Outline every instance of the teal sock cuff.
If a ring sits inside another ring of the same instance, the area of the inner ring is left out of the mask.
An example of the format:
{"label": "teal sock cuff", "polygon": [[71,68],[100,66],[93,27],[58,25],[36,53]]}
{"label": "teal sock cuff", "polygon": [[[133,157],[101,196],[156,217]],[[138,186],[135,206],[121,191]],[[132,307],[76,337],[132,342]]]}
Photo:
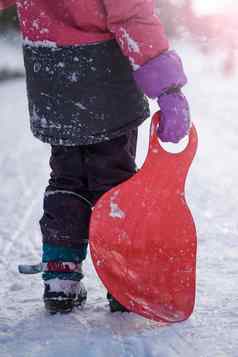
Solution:
{"label": "teal sock cuff", "polygon": [[45,264],[46,263],[50,261],[74,262],[80,263],[86,258],[87,252],[87,248],[88,244],[86,243],[82,244],[81,248],[78,249],[53,245],[48,244],[44,243],[43,246],[43,253],[42,260]]}
{"label": "teal sock cuff", "polygon": [[[50,261],[71,262],[80,263],[86,258],[87,252],[87,248],[88,244],[82,244],[82,247],[79,249],[72,248],[52,245],[43,243],[43,253],[42,260],[44,264]],[[82,272],[44,272],[42,276],[43,280],[45,281],[56,278],[63,280],[67,280],[80,281],[82,278]]]}

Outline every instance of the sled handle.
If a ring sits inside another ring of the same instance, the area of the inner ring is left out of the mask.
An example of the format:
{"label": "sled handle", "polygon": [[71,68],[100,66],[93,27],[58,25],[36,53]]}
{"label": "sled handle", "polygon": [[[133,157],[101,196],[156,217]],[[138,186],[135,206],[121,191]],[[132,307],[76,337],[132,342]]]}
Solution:
{"label": "sled handle", "polygon": [[151,124],[150,133],[150,152],[152,152],[159,149],[161,156],[161,154],[167,156],[167,159],[180,160],[186,161],[189,163],[191,163],[196,153],[198,144],[198,138],[197,131],[193,123],[192,125],[189,134],[187,146],[180,152],[176,153],[171,153],[165,150],[162,146],[160,142],[157,134],[157,130],[159,125],[160,119],[160,112],[158,111],[153,115]]}

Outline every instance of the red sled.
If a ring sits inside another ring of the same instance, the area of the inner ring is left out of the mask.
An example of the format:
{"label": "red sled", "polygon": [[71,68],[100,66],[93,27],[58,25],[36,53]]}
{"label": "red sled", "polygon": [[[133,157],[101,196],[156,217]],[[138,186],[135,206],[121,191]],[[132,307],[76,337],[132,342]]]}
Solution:
{"label": "red sled", "polygon": [[157,130],[159,123],[159,113],[155,113],[152,120],[149,150],[146,160],[142,168],[133,177],[114,188],[102,196],[97,203],[93,211],[90,224],[90,247],[92,259],[96,270],[100,278],[107,289],[119,302],[129,310],[152,320],[172,323],[186,320],[192,313],[195,301],[196,261],[196,252],[197,244],[195,224],[185,199],[184,188],[187,174],[197,149],[197,135],[194,125],[191,129],[188,144],[184,151],[175,154],[169,153],[162,148],[157,137]]}

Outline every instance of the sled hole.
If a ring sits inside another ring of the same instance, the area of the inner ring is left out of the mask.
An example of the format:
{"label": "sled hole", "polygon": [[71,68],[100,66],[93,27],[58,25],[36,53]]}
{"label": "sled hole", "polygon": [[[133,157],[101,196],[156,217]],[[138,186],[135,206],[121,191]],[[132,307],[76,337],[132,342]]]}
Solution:
{"label": "sled hole", "polygon": [[181,140],[180,141],[180,142],[175,144],[173,143],[166,143],[159,140],[160,144],[165,151],[169,153],[175,154],[183,152],[187,146],[189,141],[189,136],[187,135],[186,137]]}

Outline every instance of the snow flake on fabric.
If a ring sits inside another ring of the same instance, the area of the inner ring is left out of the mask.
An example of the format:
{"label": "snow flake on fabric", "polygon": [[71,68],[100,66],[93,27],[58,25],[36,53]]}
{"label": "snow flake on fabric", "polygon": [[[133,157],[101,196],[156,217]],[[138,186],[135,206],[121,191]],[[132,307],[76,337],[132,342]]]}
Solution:
{"label": "snow flake on fabric", "polygon": [[38,125],[43,128],[47,128],[48,126],[48,124],[46,118],[44,116],[40,116],[38,113],[36,108],[34,104],[33,107],[33,108],[31,120]]}
{"label": "snow flake on fabric", "polygon": [[[127,53],[128,51],[128,57],[134,71],[138,69],[139,69],[140,66],[136,63],[135,59],[133,56],[133,54],[140,54],[140,48],[138,42],[134,40],[126,30],[126,29],[122,27],[121,26],[119,30],[120,32],[120,36],[118,40],[123,51],[126,50]],[[132,55],[129,54],[131,53]]]}
{"label": "snow flake on fabric", "polygon": [[135,59],[130,56],[128,57],[131,64],[133,70],[135,71],[139,69],[140,67],[141,66],[135,63]]}
{"label": "snow flake on fabric", "polygon": [[[31,128],[33,135],[42,141],[56,145],[87,145],[108,140],[121,135],[130,127],[139,124],[149,115],[147,103],[142,93],[137,87],[133,79],[129,62],[122,54],[116,41],[107,41],[100,44],[84,46],[60,46],[50,41],[32,41],[25,39],[23,48],[25,64],[27,75],[27,85],[31,123]],[[113,59],[120,58],[118,62]]]}
{"label": "snow flake on fabric", "polygon": [[76,102],[74,103],[76,107],[80,108],[82,110],[87,110],[87,109],[84,105],[79,102]]}
{"label": "snow flake on fabric", "polygon": [[[129,51],[132,52],[136,53],[140,53],[140,50],[139,45],[129,34],[122,26],[120,29],[122,35],[120,40],[125,42],[127,46]],[[123,47],[123,42],[122,45]]]}
{"label": "snow flake on fabric", "polygon": [[76,72],[74,72],[70,74],[68,78],[71,82],[77,82],[78,80],[78,76]]}
{"label": "snow flake on fabric", "polygon": [[57,292],[63,292],[67,295],[69,294],[76,293],[78,288],[78,281],[68,280],[64,280],[56,278],[54,279],[47,280],[47,284],[49,285],[50,289],[50,291]]}
{"label": "snow flake on fabric", "polygon": [[57,48],[57,44],[54,42],[46,40],[38,41],[32,41],[26,37],[26,38],[23,39],[23,45],[34,47],[44,47],[53,48]]}

